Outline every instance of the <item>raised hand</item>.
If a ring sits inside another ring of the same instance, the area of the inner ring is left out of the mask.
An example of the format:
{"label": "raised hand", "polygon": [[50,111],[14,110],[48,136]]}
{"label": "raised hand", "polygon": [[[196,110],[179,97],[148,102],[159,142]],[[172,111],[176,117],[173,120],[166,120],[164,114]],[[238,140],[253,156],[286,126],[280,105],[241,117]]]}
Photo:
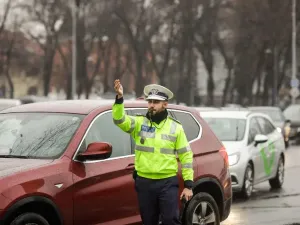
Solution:
{"label": "raised hand", "polygon": [[114,87],[115,91],[119,98],[123,96],[123,88],[121,84],[119,79],[118,79],[114,81]]}

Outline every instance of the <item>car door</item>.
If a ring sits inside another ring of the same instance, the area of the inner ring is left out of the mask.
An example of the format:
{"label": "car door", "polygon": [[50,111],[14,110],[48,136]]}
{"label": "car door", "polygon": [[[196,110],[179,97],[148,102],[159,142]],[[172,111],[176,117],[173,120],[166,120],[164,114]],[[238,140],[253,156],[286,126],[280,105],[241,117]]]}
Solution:
{"label": "car door", "polygon": [[248,149],[254,164],[254,183],[256,183],[260,181],[262,179],[263,175],[264,168],[263,167],[263,161],[261,157],[260,148],[261,148],[261,144],[260,144],[256,146],[255,143],[254,139],[257,134],[261,134],[262,132],[259,125],[257,120],[256,117],[253,117],[249,119],[248,139],[247,147]]}
{"label": "car door", "polygon": [[280,153],[282,148],[284,148],[281,135],[268,119],[264,117],[261,116],[257,118],[262,131],[262,134],[266,135],[268,137],[268,141],[264,147],[260,150],[261,152],[261,156],[263,160],[264,164],[264,174],[263,179],[267,179],[275,175],[277,166],[276,166],[279,159]]}
{"label": "car door", "polygon": [[[188,112],[176,110],[168,110],[173,114],[174,114],[175,119],[177,119],[181,123],[185,133],[188,141],[189,141],[192,151],[195,153],[196,148],[199,146],[195,141],[201,134],[201,129],[202,129],[193,116]],[[195,177],[199,176],[198,175],[198,163],[194,163],[193,162],[194,176]],[[181,172],[181,170],[178,170],[179,174],[180,179],[182,179]],[[194,157],[194,162],[195,162],[195,158]]]}
{"label": "car door", "polygon": [[109,159],[95,161],[81,162],[75,160],[73,168],[74,178],[74,184],[73,188],[74,198],[74,224],[79,225],[112,224],[119,225],[135,223],[140,221],[137,199],[134,186],[134,181],[132,175],[134,168],[134,157],[131,153],[130,136],[113,123],[111,110],[99,115],[91,124],[79,148],[79,152],[84,152],[87,148],[88,144],[95,142],[109,142],[112,146],[112,154]]}

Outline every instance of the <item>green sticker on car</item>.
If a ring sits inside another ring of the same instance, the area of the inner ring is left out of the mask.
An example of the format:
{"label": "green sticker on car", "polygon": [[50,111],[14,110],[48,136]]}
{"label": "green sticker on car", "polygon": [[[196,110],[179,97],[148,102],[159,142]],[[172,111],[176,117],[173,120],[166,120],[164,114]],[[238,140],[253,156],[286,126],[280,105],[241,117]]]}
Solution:
{"label": "green sticker on car", "polygon": [[[274,165],[275,155],[275,147],[273,143],[270,143],[269,145],[261,149],[260,152],[261,156],[263,160],[264,165],[264,169],[267,176],[269,176],[271,173]],[[270,153],[270,155],[268,158],[267,154]]]}

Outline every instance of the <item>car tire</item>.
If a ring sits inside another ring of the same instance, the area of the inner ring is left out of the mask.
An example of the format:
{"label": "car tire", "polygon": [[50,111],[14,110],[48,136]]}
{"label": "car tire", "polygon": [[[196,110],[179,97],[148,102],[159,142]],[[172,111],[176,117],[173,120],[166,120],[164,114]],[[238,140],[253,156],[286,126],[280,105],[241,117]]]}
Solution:
{"label": "car tire", "polygon": [[245,171],[244,176],[243,186],[240,195],[245,199],[249,199],[251,197],[253,189],[254,175],[254,171],[253,166],[249,163],[248,163]]}
{"label": "car tire", "polygon": [[193,197],[188,204],[186,209],[185,212],[183,224],[188,225],[198,224],[202,224],[201,222],[205,222],[203,224],[218,225],[220,225],[220,216],[218,206],[214,199],[210,194],[202,192],[201,192],[193,196]]}
{"label": "car tire", "polygon": [[24,225],[28,224],[41,225],[50,225],[48,221],[45,218],[38,214],[34,213],[25,213],[23,214],[22,214],[13,220],[10,224],[11,225]]}
{"label": "car tire", "polygon": [[284,181],[284,162],[282,157],[280,157],[278,164],[276,175],[277,176],[269,180],[269,185],[270,183],[271,188],[275,189],[279,189],[281,188]]}

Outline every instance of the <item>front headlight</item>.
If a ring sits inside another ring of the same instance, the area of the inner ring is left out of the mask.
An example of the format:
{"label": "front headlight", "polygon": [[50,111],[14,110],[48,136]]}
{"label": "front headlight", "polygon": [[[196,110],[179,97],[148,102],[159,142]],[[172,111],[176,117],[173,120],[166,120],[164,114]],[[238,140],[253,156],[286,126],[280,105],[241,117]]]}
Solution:
{"label": "front headlight", "polygon": [[283,132],[281,131],[283,130],[279,127],[276,128],[279,133]]}
{"label": "front headlight", "polygon": [[229,166],[231,166],[237,164],[239,160],[240,156],[240,154],[238,153],[234,153],[236,154],[229,155],[228,158],[229,162]]}

